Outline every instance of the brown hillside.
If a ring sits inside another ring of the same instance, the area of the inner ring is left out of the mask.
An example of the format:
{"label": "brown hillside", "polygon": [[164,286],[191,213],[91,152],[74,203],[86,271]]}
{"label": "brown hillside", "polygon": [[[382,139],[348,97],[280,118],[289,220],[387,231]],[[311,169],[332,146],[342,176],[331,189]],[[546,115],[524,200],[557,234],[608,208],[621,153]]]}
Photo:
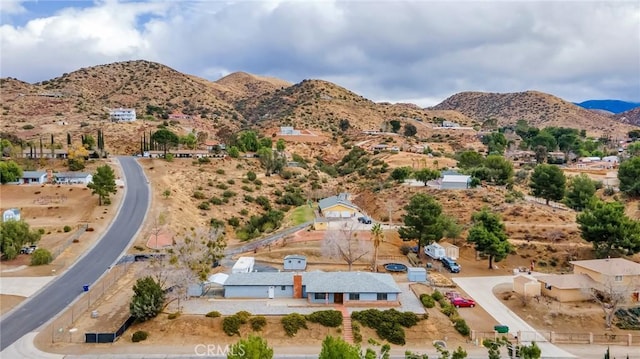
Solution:
{"label": "brown hillside", "polygon": [[552,95],[534,91],[510,93],[463,92],[452,96],[432,108],[439,110],[456,110],[471,118],[481,122],[490,118],[496,118],[501,125],[514,124],[520,119],[526,120],[532,125],[542,127],[557,126],[584,129],[592,135],[599,136],[605,133],[620,137],[632,128],[627,125],[620,125],[606,116],[586,110]]}
{"label": "brown hillside", "polygon": [[223,98],[230,100],[236,100],[261,95],[266,93],[273,92],[277,89],[282,89],[291,86],[291,83],[277,78],[265,77],[255,75],[244,72],[235,72],[215,81],[215,83],[229,92],[223,94]]}
{"label": "brown hillside", "polygon": [[632,109],[612,116],[615,120],[620,122],[622,123],[629,124],[637,126],[640,126],[640,107],[637,107]]}

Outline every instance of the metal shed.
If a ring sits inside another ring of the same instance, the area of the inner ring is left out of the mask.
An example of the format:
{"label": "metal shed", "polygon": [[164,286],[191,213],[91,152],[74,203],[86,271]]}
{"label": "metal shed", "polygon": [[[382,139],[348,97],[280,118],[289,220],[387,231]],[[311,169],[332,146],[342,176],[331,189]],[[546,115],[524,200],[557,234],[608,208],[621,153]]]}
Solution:
{"label": "metal shed", "polygon": [[427,280],[427,273],[426,268],[418,267],[409,267],[407,272],[408,274],[408,280],[411,282],[426,282]]}
{"label": "metal shed", "polygon": [[470,188],[471,177],[467,175],[444,175],[441,182],[441,189],[466,189]]}
{"label": "metal shed", "polygon": [[289,255],[285,256],[283,266],[284,266],[284,270],[304,270],[306,269],[307,261],[305,256],[293,254],[294,255]]}

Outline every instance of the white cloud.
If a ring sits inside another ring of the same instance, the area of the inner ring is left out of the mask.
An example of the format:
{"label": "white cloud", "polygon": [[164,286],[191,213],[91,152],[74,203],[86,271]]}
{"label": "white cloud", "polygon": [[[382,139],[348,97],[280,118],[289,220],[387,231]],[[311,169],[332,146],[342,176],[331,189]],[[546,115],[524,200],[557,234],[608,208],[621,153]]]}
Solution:
{"label": "white cloud", "polygon": [[0,2],[0,12],[1,12],[6,15],[11,15],[18,14],[26,12],[26,8],[21,4],[27,1],[25,0],[2,0],[2,2]]}
{"label": "white cloud", "polygon": [[320,78],[335,82],[373,100],[412,101],[432,104],[456,92],[469,90],[507,92],[534,89],[555,94],[569,100],[605,97],[639,101],[640,96],[640,5],[636,2],[389,2],[326,1],[220,2],[184,2],[154,1],[146,3],[121,3],[112,0],[84,9],[67,9],[46,18],[32,20],[22,27],[7,25],[0,27],[3,75],[34,81],[43,80],[81,67],[121,60],[142,58],[164,63],[181,71],[213,79],[233,71],[242,71],[279,77],[295,82],[308,78]]}

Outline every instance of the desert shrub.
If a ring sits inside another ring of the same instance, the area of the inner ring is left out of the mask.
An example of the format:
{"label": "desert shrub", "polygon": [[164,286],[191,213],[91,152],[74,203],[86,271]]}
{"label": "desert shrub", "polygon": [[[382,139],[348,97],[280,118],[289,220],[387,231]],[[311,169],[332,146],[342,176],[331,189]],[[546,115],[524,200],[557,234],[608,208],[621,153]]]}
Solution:
{"label": "desert shrub", "polygon": [[245,216],[249,214],[248,210],[246,208],[242,208],[244,209],[240,210],[239,214],[243,216]]}
{"label": "desert shrub", "polygon": [[447,303],[444,305],[443,306],[441,302],[441,312],[446,315],[446,316],[451,317],[457,314],[457,312],[456,308],[452,305],[448,303]]}
{"label": "desert shrub", "polygon": [[227,182],[229,185],[233,185],[235,184],[235,180],[233,179],[228,179]]}
{"label": "desert shrub", "polygon": [[42,235],[46,233],[44,232],[46,232],[44,228],[39,228],[38,231],[39,234]]}
{"label": "desert shrub", "polygon": [[264,196],[258,196],[255,200],[256,203],[263,207],[263,209],[268,210],[271,208],[271,205],[268,198]]}
{"label": "desert shrub", "polygon": [[200,191],[194,191],[193,195],[193,198],[198,199],[205,199],[206,197],[204,193]]}
{"label": "desert shrub", "polygon": [[420,300],[425,308],[433,308],[435,305],[435,300],[430,295],[426,294],[422,294],[421,296],[420,294]]}
{"label": "desert shrub", "polygon": [[248,180],[251,181],[255,181],[257,178],[257,174],[252,171],[248,171],[246,175]]}
{"label": "desert shrub", "polygon": [[236,193],[234,192],[229,190],[225,190],[223,193],[223,197],[226,198],[230,198],[236,196]]}
{"label": "desert shrub", "polygon": [[611,196],[615,194],[615,189],[613,187],[609,186],[604,189],[603,194],[606,196]]}
{"label": "desert shrub", "polygon": [[198,209],[204,210],[208,210],[210,209],[210,205],[209,202],[202,202],[198,205]]}
{"label": "desert shrub", "polygon": [[387,322],[382,322],[376,330],[376,333],[382,338],[393,344],[400,345],[406,344],[405,336],[405,332],[401,325],[397,323]]}
{"label": "desert shrub", "polygon": [[211,160],[207,157],[200,157],[202,158],[198,158],[197,162],[200,164],[206,164],[211,162]]}
{"label": "desert shrub", "polygon": [[244,185],[240,188],[246,192],[250,192],[250,193],[254,191],[250,186]]}
{"label": "desert shrub", "polygon": [[259,179],[255,179],[257,180],[253,181],[256,186],[260,186],[262,185],[262,181]]}
{"label": "desert shrub", "polygon": [[352,322],[352,331],[354,343],[358,344],[362,342],[362,336],[361,332],[360,327],[356,322]]}
{"label": "desert shrub", "polygon": [[461,318],[457,318],[459,319],[455,320],[454,325],[455,328],[461,335],[466,336],[470,334],[470,329],[465,320]]}
{"label": "desert shrub", "polygon": [[288,336],[292,337],[296,334],[298,330],[303,328],[307,330],[306,320],[305,316],[298,313],[292,313],[283,317],[281,321],[284,329]]}
{"label": "desert shrub", "polygon": [[65,233],[70,232],[72,228],[68,225],[65,225],[63,228],[63,230]]}
{"label": "desert shrub", "polygon": [[146,340],[148,337],[148,332],[144,331],[137,331],[133,333],[132,338],[132,342],[138,342]]}
{"label": "desert shrub", "polygon": [[444,297],[440,291],[436,290],[431,294],[431,296],[435,301],[439,301],[444,298]]}
{"label": "desert shrub", "polygon": [[237,228],[240,224],[240,220],[236,217],[232,217],[227,220],[227,222],[228,224],[235,228],[236,226]]}
{"label": "desert shrub", "polygon": [[214,205],[222,205],[224,203],[222,199],[218,197],[214,196],[209,199],[209,202]]}
{"label": "desert shrub", "polygon": [[34,129],[34,126],[30,124],[25,124],[27,125],[23,125],[22,128],[22,129],[27,130]]}
{"label": "desert shrub", "polygon": [[223,320],[223,330],[228,336],[232,336],[236,334],[240,335],[239,329],[242,324],[240,319],[237,315],[234,315],[226,317]]}
{"label": "desert shrub", "polygon": [[221,313],[217,311],[210,311],[212,312],[208,312],[205,316],[211,318],[216,318],[221,316]]}
{"label": "desert shrub", "polygon": [[214,228],[219,228],[223,226],[224,226],[224,222],[221,220],[215,218],[211,218],[209,221],[210,226]]}
{"label": "desert shrub", "polygon": [[222,190],[227,190],[228,188],[228,186],[226,184],[222,183],[217,183],[215,187]]}
{"label": "desert shrub", "polygon": [[250,312],[246,311],[239,311],[234,315],[238,317],[241,323],[242,324],[243,324],[247,323],[252,314]]}
{"label": "desert shrub", "polygon": [[38,248],[32,253],[31,258],[31,265],[37,266],[38,265],[42,265],[49,264],[53,259],[52,254],[46,249],[42,248]]}
{"label": "desert shrub", "polygon": [[226,173],[225,172],[223,169],[218,169],[217,168],[216,173],[221,175]]}
{"label": "desert shrub", "polygon": [[404,313],[393,309],[382,311],[375,309],[370,309],[352,313],[352,319],[356,320],[369,328],[375,329],[378,336],[394,344],[405,345],[405,334],[403,326],[410,327],[415,325],[420,320],[415,313],[409,312]]}
{"label": "desert shrub", "polygon": [[322,311],[317,311],[310,314],[306,315],[306,319],[311,322],[320,324],[327,327],[339,327],[342,323],[343,320],[341,311],[331,310],[324,310]]}
{"label": "desert shrub", "polygon": [[244,201],[250,203],[251,203],[255,201],[255,198],[253,196],[249,195],[244,195]]}
{"label": "desert shrub", "polygon": [[267,323],[266,318],[263,316],[257,316],[250,318],[249,322],[253,331],[261,331]]}
{"label": "desert shrub", "polygon": [[180,312],[173,312],[175,313],[170,313],[167,318],[170,320],[172,320],[176,319],[180,316]]}

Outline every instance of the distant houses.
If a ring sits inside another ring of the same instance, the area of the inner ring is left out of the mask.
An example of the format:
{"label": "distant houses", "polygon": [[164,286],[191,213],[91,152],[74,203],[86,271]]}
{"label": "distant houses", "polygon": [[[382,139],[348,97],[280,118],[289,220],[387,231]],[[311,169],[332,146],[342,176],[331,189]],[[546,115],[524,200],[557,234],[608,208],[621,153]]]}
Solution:
{"label": "distant houses", "polygon": [[280,135],[286,136],[297,135],[301,135],[301,131],[299,130],[294,129],[294,127],[292,126],[281,126],[280,129]]}
{"label": "distant houses", "polygon": [[132,108],[114,108],[109,111],[110,120],[114,122],[132,122],[137,120],[136,114],[136,110]]}
{"label": "distant houses", "polygon": [[[81,172],[56,172],[51,174],[51,182],[59,184],[88,184],[92,182],[92,174]],[[23,171],[23,176],[17,181],[9,184],[16,184],[20,185],[24,184],[29,185],[39,185],[49,183],[49,176],[47,172],[43,171]]]}

